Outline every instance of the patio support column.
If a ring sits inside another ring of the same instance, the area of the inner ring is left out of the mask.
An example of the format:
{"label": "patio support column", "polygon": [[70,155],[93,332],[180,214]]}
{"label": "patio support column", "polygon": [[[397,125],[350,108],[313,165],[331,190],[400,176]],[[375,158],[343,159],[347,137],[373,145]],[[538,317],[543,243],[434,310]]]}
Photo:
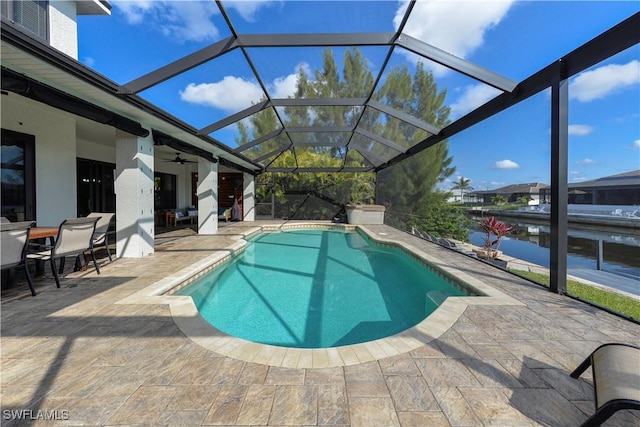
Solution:
{"label": "patio support column", "polygon": [[562,60],[558,60],[551,89],[551,206],[550,225],[551,231],[550,254],[550,291],[561,294],[566,294],[567,270],[568,220],[567,216],[568,206],[568,187],[567,183],[568,175],[568,80],[566,76],[566,63]]}
{"label": "patio support column", "polygon": [[117,129],[116,134],[116,172],[115,176],[116,208],[116,252],[119,257],[136,258],[147,256],[154,252],[154,144],[151,134],[146,137],[138,137]]}
{"label": "patio support column", "polygon": [[242,215],[243,217],[243,221],[255,221],[255,176],[251,174],[245,173],[243,175],[243,211]]}
{"label": "patio support column", "polygon": [[198,161],[198,185],[197,189],[198,205],[198,234],[210,235],[218,233],[218,164],[205,159],[199,156]]}

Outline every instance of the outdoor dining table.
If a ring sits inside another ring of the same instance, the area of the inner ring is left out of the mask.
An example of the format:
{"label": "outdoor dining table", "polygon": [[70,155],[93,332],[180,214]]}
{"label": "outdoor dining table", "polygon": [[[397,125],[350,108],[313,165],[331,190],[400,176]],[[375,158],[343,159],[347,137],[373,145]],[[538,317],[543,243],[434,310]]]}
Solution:
{"label": "outdoor dining table", "polygon": [[48,239],[53,240],[58,234],[59,227],[33,227],[30,229],[29,240]]}

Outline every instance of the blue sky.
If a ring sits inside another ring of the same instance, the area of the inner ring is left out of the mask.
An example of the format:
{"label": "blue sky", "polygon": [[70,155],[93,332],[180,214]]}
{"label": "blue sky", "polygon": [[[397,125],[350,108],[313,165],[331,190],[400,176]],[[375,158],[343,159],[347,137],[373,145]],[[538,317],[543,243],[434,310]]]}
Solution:
{"label": "blue sky", "polygon": [[[501,1],[418,1],[405,28],[405,33],[489,69],[515,81],[520,81],[612,26],[640,10],[638,1]],[[111,17],[79,17],[79,60],[118,83],[123,84],[230,35],[229,31],[214,2],[141,0],[137,1],[113,1]],[[569,117],[570,128],[569,181],[574,182],[640,169],[640,46],[623,52],[571,79]],[[549,182],[550,128],[549,92],[544,92],[450,139],[449,148],[457,170],[451,181],[463,175],[478,190],[525,182]],[[238,33],[394,32],[406,6],[404,1],[239,1],[223,2]],[[139,94],[157,105],[196,127],[203,127],[251,105],[262,97],[260,86],[239,50],[210,62]],[[300,66],[313,71],[321,66],[321,48],[276,49],[250,49],[253,60],[272,98],[286,97],[296,89],[295,72]],[[495,89],[426,61],[425,66],[432,71],[439,88],[447,90],[446,103],[451,106],[454,119],[496,96]],[[375,76],[387,52],[386,48],[361,48]],[[396,49],[390,65],[406,63],[411,70],[415,70],[416,56]],[[233,147],[235,128],[217,131],[213,136]],[[343,49],[334,49],[334,55],[339,65]]]}

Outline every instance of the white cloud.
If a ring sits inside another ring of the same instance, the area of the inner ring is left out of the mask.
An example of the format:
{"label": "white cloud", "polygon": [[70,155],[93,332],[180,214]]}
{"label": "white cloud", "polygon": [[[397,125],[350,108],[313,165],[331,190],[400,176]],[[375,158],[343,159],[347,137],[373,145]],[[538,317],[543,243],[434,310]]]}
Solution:
{"label": "white cloud", "polygon": [[95,68],[95,59],[92,57],[85,57],[83,61],[84,64],[92,68]]}
{"label": "white cloud", "polygon": [[260,87],[257,83],[246,80],[239,77],[229,76],[225,76],[221,81],[213,83],[203,83],[199,84],[191,83],[182,91],[180,91],[180,96],[183,101],[209,106],[232,112],[236,112],[248,107],[253,103],[257,103],[262,99],[264,95]]}
{"label": "white cloud", "polygon": [[296,74],[289,74],[289,75],[275,79],[273,83],[271,92],[274,98],[286,98],[295,94],[297,87],[298,83],[298,79]]}
{"label": "white cloud", "polygon": [[588,102],[594,100],[603,98],[613,93],[619,92],[630,86],[640,83],[640,61],[634,60],[626,64],[609,64],[592,70],[586,71],[578,75],[570,84],[569,94],[571,99],[576,99],[581,102]]}
{"label": "white cloud", "polygon": [[511,160],[506,159],[504,160],[496,161],[494,167],[498,169],[516,169],[520,167],[517,163]]}
{"label": "white cloud", "polygon": [[640,139],[638,139],[633,142],[633,148],[640,149]]}
{"label": "white cloud", "polygon": [[124,14],[128,24],[143,24],[159,30],[167,37],[175,38],[178,42],[193,41],[206,41],[219,39],[219,32],[211,20],[212,16],[218,14],[219,10],[214,2],[147,0],[114,0],[113,4]]}
{"label": "white cloud", "polygon": [[124,14],[128,23],[133,24],[138,24],[143,22],[145,14],[149,13],[154,7],[160,4],[162,2],[150,0],[112,0],[112,4]]}
{"label": "white cloud", "polygon": [[235,9],[240,15],[244,19],[249,22],[253,22],[256,20],[256,16],[258,12],[261,8],[269,6],[278,2],[266,0],[242,0],[234,1],[228,0],[224,2],[224,6],[230,9]]}
{"label": "white cloud", "polygon": [[582,165],[590,165],[598,163],[594,160],[589,158],[584,158],[586,159],[579,160],[575,163]]}
{"label": "white cloud", "polygon": [[[404,33],[459,57],[464,58],[471,54],[483,44],[485,33],[500,23],[515,1],[510,0],[488,1],[470,1],[466,2],[454,1],[425,1],[417,1],[414,6],[410,17],[404,29]],[[396,30],[401,22],[408,4],[408,0],[402,0],[393,19]],[[435,74],[441,74],[445,68],[441,67],[433,70]]]}
{"label": "white cloud", "polygon": [[301,63],[296,66],[295,72],[286,76],[274,79],[273,83],[269,85],[269,90],[272,98],[286,98],[290,96],[294,96],[297,89],[298,81],[298,70],[303,69],[307,75],[311,75],[309,63]]}
{"label": "white cloud", "polygon": [[569,125],[568,127],[568,131],[569,135],[584,136],[590,134],[594,129],[592,126],[579,124],[575,124],[573,125]]}
{"label": "white cloud", "polygon": [[[183,101],[217,108],[229,112],[237,112],[261,101],[264,97],[263,91],[258,83],[234,76],[225,76],[221,81],[210,83],[189,83],[184,90],[180,91],[180,97]],[[297,88],[298,80],[297,72],[285,76],[276,78],[273,82],[267,85],[272,98],[286,98],[294,95]],[[308,69],[310,65],[302,63],[297,66],[296,71],[301,68]]]}
{"label": "white cloud", "polygon": [[492,87],[482,84],[478,84],[476,85],[470,85],[463,88],[463,93],[451,106],[451,118],[458,118],[482,105],[502,92]]}
{"label": "white cloud", "polygon": [[[127,22],[134,25],[141,24],[152,26],[158,29],[166,36],[176,38],[179,42],[190,41],[206,41],[218,39],[220,35],[218,30],[211,20],[212,15],[218,15],[220,11],[215,2],[209,1],[143,0],[112,0],[113,4],[123,13]],[[225,1],[224,5],[229,9],[235,9],[244,20],[252,22],[256,20],[257,15],[260,9],[278,2],[269,0],[242,0],[240,1]]]}

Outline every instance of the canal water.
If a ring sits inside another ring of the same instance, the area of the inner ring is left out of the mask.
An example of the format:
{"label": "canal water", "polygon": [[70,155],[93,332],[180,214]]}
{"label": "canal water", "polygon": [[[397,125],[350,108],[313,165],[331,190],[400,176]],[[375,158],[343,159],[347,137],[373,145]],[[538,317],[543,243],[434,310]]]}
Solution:
{"label": "canal water", "polygon": [[[603,254],[603,261],[602,270],[634,276],[640,278],[640,230],[602,227],[597,229],[591,226],[578,226],[570,225],[568,232],[568,252],[567,265],[569,269],[580,268],[597,269],[597,260],[598,242],[602,240]],[[499,219],[514,228],[509,235],[503,238],[500,248],[505,254],[549,268],[550,228],[547,222],[537,222],[510,217],[503,217]],[[469,241],[476,246],[484,246],[484,234],[478,226],[470,229]],[[476,223],[482,218],[474,217]]]}

